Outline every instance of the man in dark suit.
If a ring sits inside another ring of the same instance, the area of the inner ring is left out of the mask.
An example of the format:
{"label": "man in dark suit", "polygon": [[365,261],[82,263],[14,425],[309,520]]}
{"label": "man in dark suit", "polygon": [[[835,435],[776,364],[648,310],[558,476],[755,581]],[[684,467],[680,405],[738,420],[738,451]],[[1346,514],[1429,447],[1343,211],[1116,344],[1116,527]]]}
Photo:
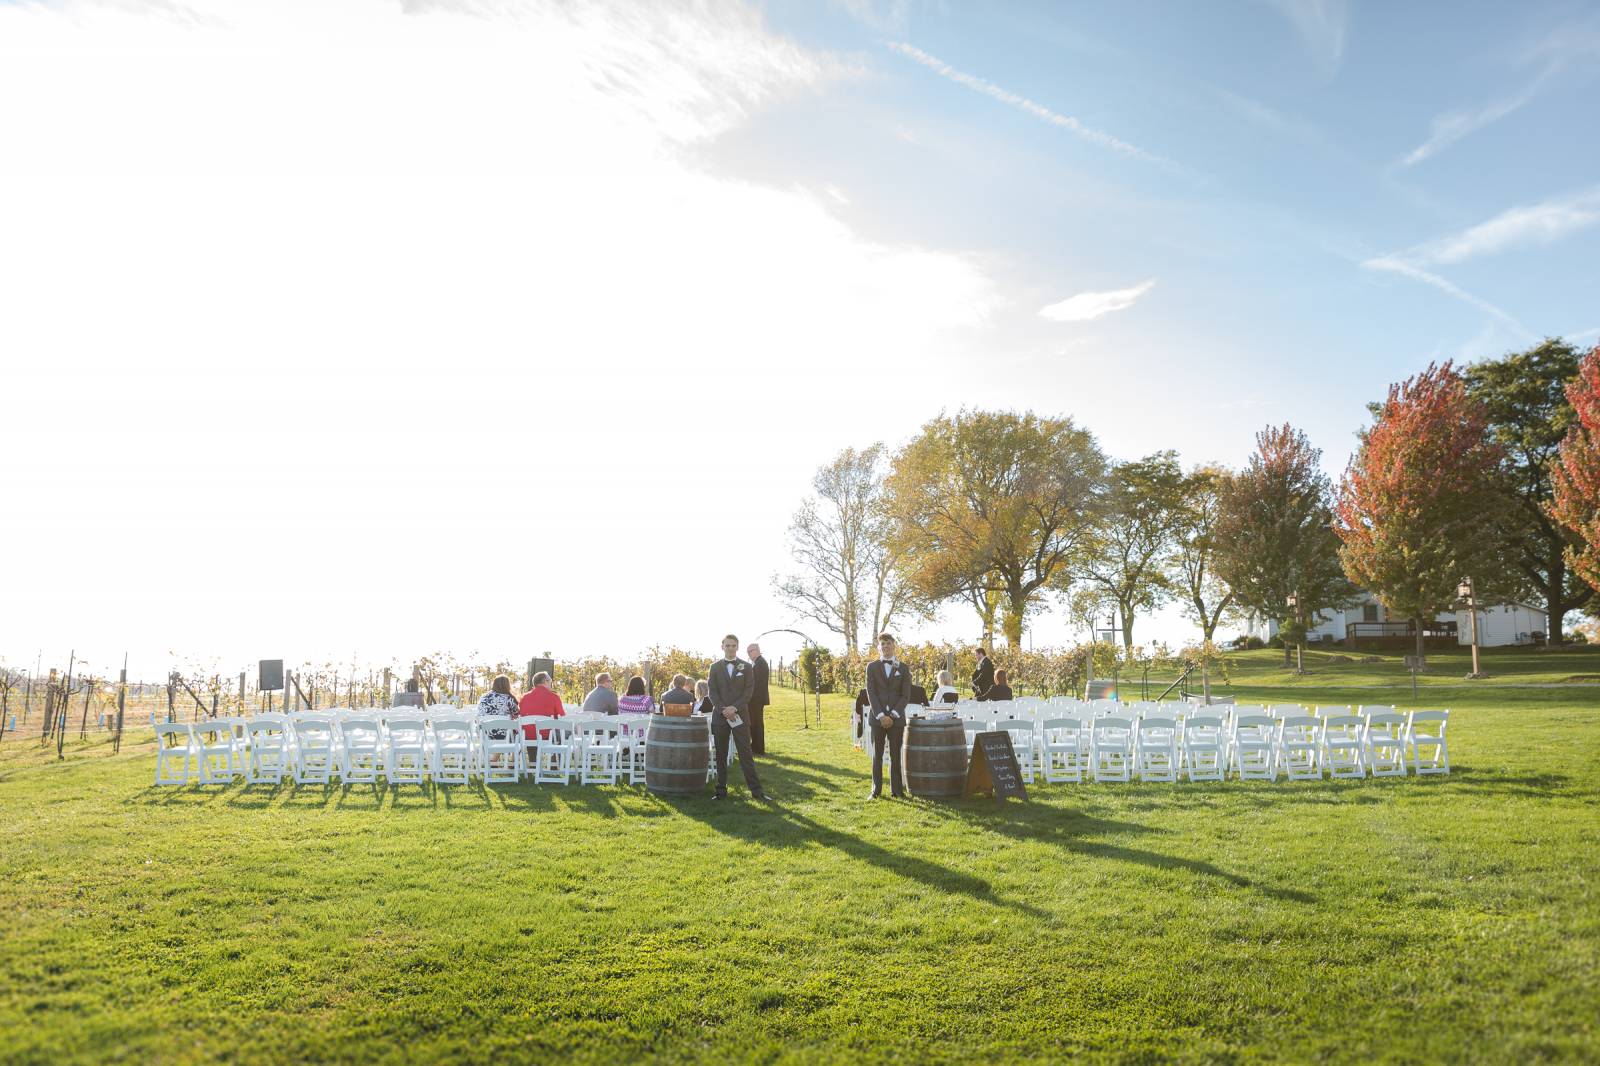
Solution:
{"label": "man in dark suit", "polygon": [[769,687],[770,669],[768,661],[762,656],[759,644],[751,643],[747,649],[753,669],[753,680],[749,711],[749,719],[751,746],[755,755],[765,755],[764,734],[764,710],[770,703],[770,692]]}
{"label": "man in dark suit", "polygon": [[889,633],[879,636],[880,658],[867,666],[866,676],[873,749],[872,779],[873,785],[869,799],[879,798],[882,790],[882,767],[885,745],[889,747],[892,796],[904,797],[901,757],[911,685],[909,670],[895,659],[896,641]]}
{"label": "man in dark suit", "polygon": [[707,676],[710,702],[715,711],[711,716],[716,764],[717,781],[714,799],[726,799],[728,744],[731,735],[737,749],[742,773],[752,798],[766,799],[755,769],[747,715],[753,683],[753,669],[749,663],[737,657],[738,638],[730,633],[722,642],[724,658],[710,664]]}
{"label": "man in dark suit", "polygon": [[994,663],[988,658],[987,651],[981,647],[977,649],[978,659],[977,668],[972,677],[972,685],[975,697],[980,697],[994,684],[995,670]]}

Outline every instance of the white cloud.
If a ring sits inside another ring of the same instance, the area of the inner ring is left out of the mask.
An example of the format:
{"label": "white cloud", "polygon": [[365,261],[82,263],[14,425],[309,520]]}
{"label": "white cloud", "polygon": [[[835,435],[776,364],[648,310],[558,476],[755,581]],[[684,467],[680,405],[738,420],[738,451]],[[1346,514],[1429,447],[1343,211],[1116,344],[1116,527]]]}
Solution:
{"label": "white cloud", "polygon": [[1414,266],[1458,263],[1523,247],[1548,245],[1600,222],[1600,185],[1586,190],[1533,204],[1515,206],[1481,223],[1383,258],[1403,261]]}
{"label": "white cloud", "polygon": [[1425,160],[1464,137],[1511,114],[1525,106],[1535,98],[1546,79],[1541,77],[1518,93],[1473,111],[1454,111],[1433,118],[1430,137],[1399,160],[1399,166],[1410,167]]}
{"label": "white cloud", "polygon": [[1506,311],[1466,291],[1444,278],[1403,259],[1391,256],[1370,258],[1361,264],[1363,268],[1374,271],[1392,273],[1412,279],[1435,288],[1460,301],[1483,311],[1516,331],[1520,335],[1531,336],[1528,330]]}
{"label": "white cloud", "polygon": [[1424,246],[1420,251],[1420,258],[1435,263],[1454,263],[1523,246],[1551,244],[1572,233],[1600,222],[1600,187],[1573,196],[1558,198],[1531,205],[1514,207],[1482,223]]}
{"label": "white cloud", "polygon": [[1428,159],[1461,139],[1522,109],[1551,87],[1569,69],[1575,66],[1591,70],[1594,59],[1600,58],[1600,16],[1558,27],[1519,55],[1515,61],[1523,67],[1536,66],[1539,72],[1521,90],[1479,108],[1449,112],[1433,118],[1429,138],[1398,160],[1398,166],[1409,167]]}
{"label": "white cloud", "polygon": [[904,42],[887,42],[888,47],[947,79],[1019,110],[1052,125],[1065,129],[1088,142],[1124,155],[1171,168],[1176,166],[1171,161],[1147,152],[1132,144],[1103,131],[1086,125],[1074,117],[1060,113],[1034,101],[996,85],[983,78],[958,70],[938,58]]}
{"label": "white cloud", "polygon": [[1348,5],[1346,0],[1269,0],[1270,4],[1287,20],[1300,38],[1304,46],[1325,76],[1333,75],[1342,61],[1346,43],[1348,20]]}
{"label": "white cloud", "polygon": [[[816,91],[851,68],[776,36],[743,7],[715,4],[431,4],[408,15],[386,0],[189,1],[176,18],[93,4],[0,6],[0,99],[27,104],[0,109],[0,202],[11,204],[0,249],[0,359],[13,386],[65,398],[77,432],[57,432],[53,405],[27,405],[0,422],[0,477],[18,495],[67,501],[7,521],[7,555],[31,561],[11,575],[0,648],[89,645],[104,662],[129,639],[236,654],[412,654],[477,647],[497,655],[639,649],[659,641],[697,646],[729,629],[782,622],[765,584],[798,490],[816,463],[880,413],[875,390],[904,382],[883,352],[946,352],[999,302],[986,273],[966,255],[867,239],[839,220],[813,192],[727,180],[684,156],[780,98]],[[675,616],[616,609],[629,587],[720,571],[743,575]],[[724,538],[706,538],[674,517],[698,510],[702,485],[734,468],[742,490]],[[113,588],[141,617],[67,607]],[[788,409],[810,411],[801,422],[769,415],[780,392]]]}
{"label": "white cloud", "polygon": [[1103,292],[1083,292],[1039,310],[1039,316],[1056,321],[1090,321],[1111,313],[1130,308],[1155,286],[1157,280],[1153,278],[1129,288]]}

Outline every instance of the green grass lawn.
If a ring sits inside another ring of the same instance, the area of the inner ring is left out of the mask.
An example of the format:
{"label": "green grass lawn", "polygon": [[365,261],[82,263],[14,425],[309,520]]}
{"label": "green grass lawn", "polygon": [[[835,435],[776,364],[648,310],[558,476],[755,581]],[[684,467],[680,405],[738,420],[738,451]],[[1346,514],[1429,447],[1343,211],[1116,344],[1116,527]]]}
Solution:
{"label": "green grass lawn", "polygon": [[1325,666],[1295,677],[1267,650],[1242,656],[1230,677],[1239,700],[1450,706],[1453,772],[1448,778],[1286,784],[1033,786],[1028,804],[865,802],[867,762],[844,735],[845,698],[827,697],[824,727],[801,730],[797,698],[782,691],[762,772],[776,802],[666,800],[632,787],[152,788],[152,747],[142,738],[113,758],[103,741],[71,742],[61,763],[28,738],[0,749],[0,1061],[764,1061],[1239,1061],[1594,1061],[1600,1057],[1600,689],[1559,680],[1600,671],[1600,654],[1489,655],[1494,681],[1465,685],[1449,657],[1413,704],[1407,676],[1391,663]]}

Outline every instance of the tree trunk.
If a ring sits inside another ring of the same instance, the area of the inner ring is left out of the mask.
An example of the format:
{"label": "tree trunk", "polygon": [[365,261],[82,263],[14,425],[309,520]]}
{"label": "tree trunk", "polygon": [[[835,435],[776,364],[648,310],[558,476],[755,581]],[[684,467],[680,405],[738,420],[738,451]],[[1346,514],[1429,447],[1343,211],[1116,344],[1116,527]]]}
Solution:
{"label": "tree trunk", "polygon": [[1009,648],[1020,649],[1021,645],[1027,598],[1025,594],[1011,593],[1002,620],[1003,629]]}
{"label": "tree trunk", "polygon": [[1118,604],[1122,614],[1122,634],[1125,651],[1131,652],[1133,644],[1133,636],[1134,614],[1132,607],[1127,604]]}

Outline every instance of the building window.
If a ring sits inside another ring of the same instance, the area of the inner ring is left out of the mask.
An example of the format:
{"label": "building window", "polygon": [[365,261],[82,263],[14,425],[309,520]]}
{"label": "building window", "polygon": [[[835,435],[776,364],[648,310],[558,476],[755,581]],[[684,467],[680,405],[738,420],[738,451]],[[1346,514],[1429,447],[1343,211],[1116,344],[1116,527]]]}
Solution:
{"label": "building window", "polygon": [[1370,623],[1379,621],[1379,606],[1376,604],[1367,604],[1362,607],[1363,613],[1362,621]]}

